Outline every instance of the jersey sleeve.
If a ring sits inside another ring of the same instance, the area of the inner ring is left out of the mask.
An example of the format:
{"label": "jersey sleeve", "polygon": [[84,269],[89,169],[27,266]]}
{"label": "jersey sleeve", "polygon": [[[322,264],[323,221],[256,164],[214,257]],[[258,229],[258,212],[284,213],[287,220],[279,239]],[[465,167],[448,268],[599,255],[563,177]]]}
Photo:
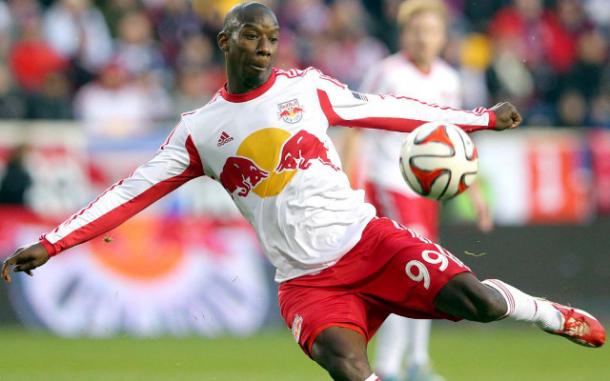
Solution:
{"label": "jersey sleeve", "polygon": [[454,124],[469,132],[486,129],[492,129],[495,125],[495,113],[482,107],[472,111],[463,110],[426,103],[409,97],[355,92],[351,90],[345,85],[333,78],[317,72],[317,93],[320,105],[330,124],[351,127],[360,127],[405,132],[410,132],[425,122],[438,121]]}
{"label": "jersey sleeve", "polygon": [[62,251],[96,237],[114,228],[173,190],[192,179],[204,175],[203,166],[189,130],[183,118],[150,161],[136,169],[132,175],[114,184],[93,201],[50,232],[41,236],[40,242],[52,257]]}

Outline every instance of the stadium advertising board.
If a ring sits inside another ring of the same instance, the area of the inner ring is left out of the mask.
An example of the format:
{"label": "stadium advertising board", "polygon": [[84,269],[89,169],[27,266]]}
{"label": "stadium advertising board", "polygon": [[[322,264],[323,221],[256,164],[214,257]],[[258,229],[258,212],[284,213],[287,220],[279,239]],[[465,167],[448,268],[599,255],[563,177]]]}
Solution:
{"label": "stadium advertising board", "polygon": [[[104,237],[99,237],[51,260],[43,271],[37,271],[34,277],[16,276],[14,286],[9,289],[12,303],[18,317],[29,326],[47,328],[58,334],[66,336],[108,336],[124,333],[147,336],[200,334],[206,336],[222,334],[247,334],[257,330],[264,324],[272,298],[262,257],[251,229],[242,222],[223,223],[197,218],[171,218],[146,215],[134,218]],[[0,251],[7,252],[21,242],[32,242],[41,231],[46,231],[53,226],[26,211],[5,209],[0,211]]]}

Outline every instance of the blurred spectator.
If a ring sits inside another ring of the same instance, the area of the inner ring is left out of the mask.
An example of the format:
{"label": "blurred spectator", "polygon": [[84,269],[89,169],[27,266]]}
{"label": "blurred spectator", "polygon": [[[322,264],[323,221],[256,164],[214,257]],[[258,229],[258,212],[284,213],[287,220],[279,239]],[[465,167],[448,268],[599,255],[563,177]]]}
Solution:
{"label": "blurred spectator", "polygon": [[514,0],[511,4],[500,10],[491,20],[489,32],[494,38],[502,40],[511,40],[517,56],[523,58],[528,65],[534,66],[542,62],[544,54],[543,43],[545,31],[543,21],[543,13],[544,9],[542,0]]}
{"label": "blurred spectator", "polygon": [[26,151],[25,145],[15,148],[15,149],[8,158],[2,177],[0,180],[0,204],[21,205],[26,205],[25,195],[32,183],[31,177],[24,164],[24,158]]}
{"label": "blurred spectator", "polygon": [[19,37],[14,43],[11,50],[9,58],[13,75],[20,87],[27,92],[35,92],[40,90],[46,78],[49,74],[63,70],[67,67],[67,61],[63,58],[42,38],[40,20],[38,16],[33,14],[27,18],[23,18],[20,22],[19,31]]}
{"label": "blurred spectator", "polygon": [[[163,76],[161,71],[149,71],[142,73],[136,77],[134,83],[138,90],[144,98],[146,110],[148,114],[146,118],[150,121],[168,121],[173,115],[173,107],[171,98],[163,83]],[[149,128],[154,126],[148,126]]]}
{"label": "blurred spectator", "polygon": [[610,128],[610,93],[603,93],[593,99],[591,103],[591,109],[590,113],[591,125],[595,127],[601,127]]}
{"label": "blurred spectator", "polygon": [[198,70],[202,70],[211,64],[214,56],[215,47],[209,39],[204,34],[196,33],[185,37],[176,58],[175,66],[177,70],[190,70],[194,69]]}
{"label": "blurred spectator", "polygon": [[10,11],[8,6],[4,1],[0,0],[0,58],[5,59],[8,53],[10,45],[11,39],[11,32],[12,24]]}
{"label": "blurred spectator", "polygon": [[598,26],[606,28],[610,27],[610,6],[608,6],[608,0],[584,0],[585,5],[585,9],[588,17],[594,21]]}
{"label": "blurred spectator", "polygon": [[47,40],[52,46],[58,52],[65,58],[72,61],[76,68],[92,73],[104,66],[112,56],[112,39],[106,22],[101,12],[88,0],[58,0],[47,11],[44,18],[44,33]]}
{"label": "blurred spectator", "polygon": [[164,2],[160,8],[155,10],[153,18],[161,46],[161,51],[166,61],[172,66],[175,64],[177,56],[180,51],[180,46],[187,37],[201,32],[202,28],[201,20],[197,13],[193,12],[189,0],[170,0]]}
{"label": "blurred spectator", "polygon": [[144,12],[140,11],[133,11],[122,16],[118,23],[118,37],[116,43],[116,58],[129,73],[131,76],[136,76],[150,70],[164,68],[164,61],[159,49],[158,45],[153,38],[153,29],[150,21]]}
{"label": "blurred spectator", "polygon": [[507,34],[500,34],[494,35],[494,47],[495,53],[492,61],[487,73],[487,83],[493,103],[504,100],[509,99],[520,109],[524,108],[532,101],[534,94],[534,78],[528,67],[522,57],[525,48],[519,38],[511,33]]}
{"label": "blurred spectator", "polygon": [[566,75],[562,84],[568,88],[576,88],[589,100],[600,91],[601,81],[603,71],[608,65],[608,45],[601,34],[595,30],[591,30],[581,35],[577,42],[576,51],[577,49],[577,56],[575,60],[575,64],[571,66],[570,70]]}
{"label": "blurred spectator", "polygon": [[108,1],[100,2],[100,9],[108,25],[112,37],[118,37],[119,24],[124,15],[133,12],[141,11],[143,7],[140,0],[110,0]]}
{"label": "blurred spectator", "polygon": [[26,113],[25,117],[29,119],[49,119],[54,120],[58,119],[63,120],[73,118],[72,106],[72,102],[70,98],[70,84],[65,74],[61,72],[55,72],[47,75],[44,80],[41,89],[37,92],[29,94],[26,99]]}
{"label": "blurred spectator", "polygon": [[130,79],[127,70],[115,61],[111,61],[101,72],[97,80],[82,87],[76,95],[75,104],[75,113],[78,119],[82,120],[86,131],[90,136],[116,139],[136,136],[146,132],[152,127],[152,121],[151,108],[146,93]]}
{"label": "blurred spectator", "polygon": [[0,65],[0,119],[18,119],[24,117],[25,113],[25,104],[23,100],[23,96],[14,89],[9,71],[4,65]]}
{"label": "blurred spectator", "polygon": [[584,96],[578,90],[570,89],[562,93],[557,104],[557,110],[559,123],[563,126],[576,127],[584,126],[587,115],[587,105]]}
{"label": "blurred spectator", "polygon": [[486,70],[489,66],[492,58],[491,43],[487,37],[482,34],[474,33],[467,36],[459,47],[461,67],[459,71],[462,94],[462,107],[469,109],[490,103],[485,74]]}
{"label": "blurred spectator", "polygon": [[591,23],[586,20],[584,11],[580,0],[557,0],[555,8],[548,12],[544,18],[545,35],[543,43],[548,61],[555,71],[559,73],[563,73],[567,72],[576,60],[577,41],[580,35],[584,32],[591,29]]}
{"label": "blurred spectator", "polygon": [[214,77],[214,73],[210,71],[199,70],[195,69],[187,69],[180,72],[177,78],[177,82],[176,91],[174,95],[174,115],[177,116],[184,112],[202,107],[206,104],[220,87]]}
{"label": "blurred spectator", "polygon": [[387,48],[380,41],[366,34],[366,26],[368,22],[367,16],[360,2],[349,0],[337,0],[332,4],[328,29],[328,33],[318,37],[314,42],[312,53],[313,57],[313,64],[328,74],[336,77],[350,86],[357,88],[362,80],[362,76],[372,64],[380,60],[388,54]]}

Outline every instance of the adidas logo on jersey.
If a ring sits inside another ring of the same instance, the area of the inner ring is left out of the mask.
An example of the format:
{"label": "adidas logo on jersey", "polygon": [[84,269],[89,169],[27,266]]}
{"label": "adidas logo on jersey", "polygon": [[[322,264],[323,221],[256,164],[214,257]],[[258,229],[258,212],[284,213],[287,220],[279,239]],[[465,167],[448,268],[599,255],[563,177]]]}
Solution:
{"label": "adidas logo on jersey", "polygon": [[220,136],[217,143],[217,146],[220,147],[232,141],[234,139],[229,134],[224,131],[223,131]]}

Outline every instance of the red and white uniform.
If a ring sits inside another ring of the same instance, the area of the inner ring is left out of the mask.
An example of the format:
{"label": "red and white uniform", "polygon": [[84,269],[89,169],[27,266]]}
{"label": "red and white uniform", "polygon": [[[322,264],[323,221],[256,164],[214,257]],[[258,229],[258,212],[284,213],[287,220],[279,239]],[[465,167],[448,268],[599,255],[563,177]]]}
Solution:
{"label": "red and white uniform", "polygon": [[488,128],[494,124],[494,112],[486,111],[480,113],[444,109],[408,98],[354,93],[343,84],[311,68],[306,70],[274,71],[266,83],[258,88],[244,94],[230,94],[224,88],[204,107],[183,115],[180,122],[151,161],[141,166],[129,177],[116,183],[97,199],[42,238],[42,242],[52,255],[97,236],[115,227],[147,206],[191,179],[205,174],[221,182],[230,193],[240,210],[256,230],[266,255],[277,269],[276,280],[280,282],[306,274],[314,273],[333,265],[358,242],[363,230],[375,214],[371,205],[365,202],[363,191],[352,190],[345,175],[341,170],[338,155],[327,133],[328,125],[341,125],[376,128],[408,132],[426,121],[443,120],[461,125],[468,131]]}
{"label": "red and white uniform", "polygon": [[[492,111],[474,112],[444,109],[408,98],[354,93],[343,84],[311,68],[306,70],[274,71],[266,83],[245,94],[229,94],[224,87],[205,107],[186,113],[152,160],[138,168],[131,176],[115,184],[89,205],[40,239],[51,255],[93,238],[113,228],[158,199],[193,178],[206,175],[218,180],[232,196],[236,204],[255,229],[266,255],[277,270],[275,280],[282,283],[279,296],[283,316],[290,328],[293,320],[309,334],[297,336],[306,352],[319,327],[329,324],[350,324],[370,336],[394,304],[397,312],[422,316],[438,316],[431,305],[435,293],[453,275],[468,270],[430,242],[423,240],[389,220],[375,218],[374,208],[364,201],[364,192],[351,189],[347,177],[341,170],[338,156],[327,133],[329,125],[366,127],[408,132],[426,121],[441,120],[460,125],[469,131],[494,127],[495,116]],[[372,300],[353,294],[361,302],[344,304],[338,311],[336,303],[356,288],[351,286],[360,278],[367,280],[359,285],[363,293],[381,293]],[[327,299],[315,298],[316,291],[310,290],[307,299],[296,295],[317,282],[322,294],[326,285],[343,282]],[[366,310],[383,306],[382,297],[387,293],[387,303],[370,322]],[[399,290],[395,285],[408,275],[412,280]],[[418,286],[423,291],[420,296],[413,295]],[[425,271],[429,276],[420,276],[418,272]]]}
{"label": "red and white uniform", "polygon": [[[438,237],[438,203],[420,196],[413,192],[404,181],[397,164],[402,143],[406,135],[395,132],[368,130],[363,133],[370,153],[367,159],[367,195],[380,215],[390,217],[407,226],[414,228],[422,234],[436,241]],[[428,72],[420,71],[402,51],[382,60],[367,73],[361,86],[361,91],[369,93],[392,94],[416,98],[422,101],[443,106],[460,107],[461,94],[458,73],[442,60],[438,59],[434,62]]]}

